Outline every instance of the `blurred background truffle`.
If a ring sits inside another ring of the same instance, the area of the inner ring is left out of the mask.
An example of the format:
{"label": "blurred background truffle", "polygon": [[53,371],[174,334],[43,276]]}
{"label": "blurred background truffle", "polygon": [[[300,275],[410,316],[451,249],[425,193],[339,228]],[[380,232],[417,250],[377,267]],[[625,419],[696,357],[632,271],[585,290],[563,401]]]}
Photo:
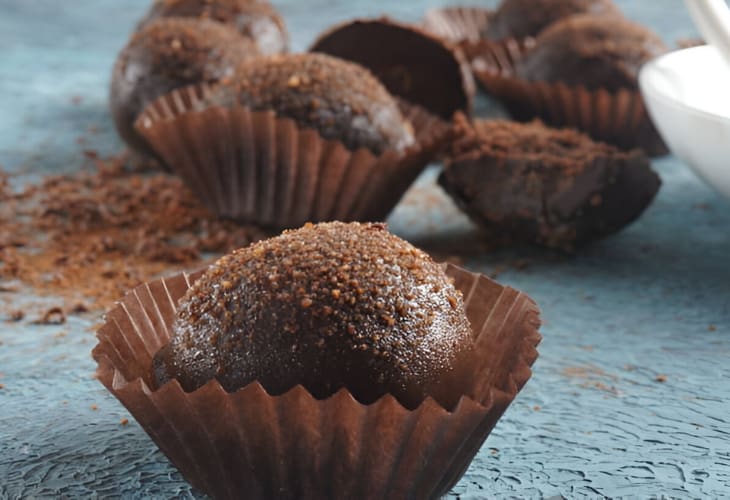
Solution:
{"label": "blurred background truffle", "polygon": [[150,10],[140,23],[138,30],[159,18],[178,17],[208,19],[229,25],[235,28],[243,35],[256,42],[262,54],[273,54],[287,52],[289,43],[289,37],[284,20],[273,6],[267,0],[156,0]]}
{"label": "blurred background truffle", "polygon": [[151,155],[150,150],[143,138],[134,130],[134,122],[148,104],[171,91],[191,84],[212,83],[232,77],[238,64],[247,59],[259,55],[256,44],[239,34],[236,30],[214,21],[179,18],[170,18],[153,21],[134,34],[119,55],[113,70],[110,95],[110,106],[117,129],[122,137],[132,149],[145,155]]}

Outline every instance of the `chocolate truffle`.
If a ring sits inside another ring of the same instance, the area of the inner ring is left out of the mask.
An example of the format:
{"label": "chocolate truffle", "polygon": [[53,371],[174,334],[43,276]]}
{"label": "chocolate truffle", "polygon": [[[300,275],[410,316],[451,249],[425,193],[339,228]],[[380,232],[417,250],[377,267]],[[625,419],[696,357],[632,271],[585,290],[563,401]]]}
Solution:
{"label": "chocolate truffle", "polygon": [[461,297],[439,265],[415,247],[387,232],[385,225],[335,222],[307,226],[237,251],[217,261],[192,287],[181,301],[170,342],[155,358],[154,375],[158,385],[175,378],[186,391],[192,391],[215,378],[230,393],[257,380],[271,395],[279,395],[300,384],[320,400],[345,387],[358,400],[366,405],[389,393],[410,409],[418,406],[429,394],[445,406],[455,404],[462,393],[455,376],[473,349],[472,334]]}
{"label": "chocolate truffle", "polygon": [[475,92],[475,85],[467,63],[461,51],[438,38],[415,26],[397,23],[388,19],[354,20],[335,27],[320,36],[311,48],[310,52],[320,52],[358,63],[372,71],[383,83],[391,93],[419,106],[444,119],[450,120],[456,111],[470,112],[472,98]]}
{"label": "chocolate truffle", "polygon": [[517,64],[516,74],[524,80],[556,83],[561,82],[570,86],[582,86],[590,90],[604,89],[613,92],[623,89],[638,89],[637,79],[639,70],[645,62],[666,52],[667,48],[659,37],[644,27],[627,20],[616,18],[608,22],[600,17],[589,15],[572,16],[556,23],[541,33],[534,46]]}
{"label": "chocolate truffle", "polygon": [[160,18],[177,17],[208,19],[229,25],[237,29],[240,33],[256,42],[262,54],[274,54],[286,52],[288,48],[289,38],[284,21],[276,10],[268,1],[262,0],[156,0],[149,12],[141,22],[138,29]]}
{"label": "chocolate truffle", "polygon": [[217,105],[229,107],[239,104],[255,110],[274,110],[278,116],[293,119],[302,127],[315,128],[325,139],[341,141],[348,149],[368,148],[377,155],[388,149],[402,150],[414,143],[412,127],[403,117],[394,99],[377,79],[366,69],[352,63],[321,54],[292,54],[264,57],[247,61],[238,67],[236,78],[228,85],[222,85],[212,93],[204,105]]}
{"label": "chocolate truffle", "polygon": [[117,59],[112,77],[110,100],[111,109],[119,134],[134,150],[147,155],[151,154],[146,142],[133,128],[134,122],[143,109],[155,99],[178,88],[197,83],[212,83],[232,76],[238,64],[248,58],[258,55],[256,45],[233,29],[222,24],[206,20],[169,18],[153,22],[134,34]]}
{"label": "chocolate truffle", "polygon": [[556,22],[567,17],[580,14],[588,14],[605,17],[610,16],[621,16],[621,13],[612,0],[504,0],[499,7],[490,21],[485,34],[489,38],[496,40],[511,38],[518,38],[535,37],[544,29]]}
{"label": "chocolate truffle", "polygon": [[459,125],[464,135],[455,145],[439,182],[462,209],[487,231],[488,236],[496,240],[515,240],[569,251],[582,244],[617,231],[636,219],[652,201],[660,186],[660,179],[651,169],[647,157],[641,151],[624,152],[609,145],[592,141],[589,137],[571,129],[552,129],[537,121],[525,124],[503,121],[478,121],[471,125],[462,120]]}

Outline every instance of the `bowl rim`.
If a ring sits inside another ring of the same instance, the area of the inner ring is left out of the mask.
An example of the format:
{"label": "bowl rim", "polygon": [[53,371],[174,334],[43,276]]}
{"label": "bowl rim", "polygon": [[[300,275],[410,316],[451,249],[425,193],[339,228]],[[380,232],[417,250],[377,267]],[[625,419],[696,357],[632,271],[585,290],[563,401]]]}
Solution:
{"label": "bowl rim", "polygon": [[703,118],[710,119],[725,125],[730,125],[730,116],[726,116],[692,106],[667,93],[660,90],[650,79],[650,75],[660,64],[681,54],[686,57],[686,52],[691,51],[704,52],[717,51],[717,49],[709,45],[693,47],[673,51],[655,58],[643,65],[640,70],[638,79],[640,88],[645,97],[660,100],[665,104],[680,110],[691,113]]}

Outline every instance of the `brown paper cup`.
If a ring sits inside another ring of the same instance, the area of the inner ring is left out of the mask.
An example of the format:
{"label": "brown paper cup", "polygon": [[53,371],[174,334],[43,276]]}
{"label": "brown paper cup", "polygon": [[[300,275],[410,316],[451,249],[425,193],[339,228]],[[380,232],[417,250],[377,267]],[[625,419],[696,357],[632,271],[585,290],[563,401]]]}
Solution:
{"label": "brown paper cup", "polygon": [[477,42],[483,38],[493,15],[493,11],[478,7],[456,6],[457,7],[432,8],[427,11],[422,22],[423,29],[451,43],[460,44],[464,42]]}
{"label": "brown paper cup", "polygon": [[[403,152],[389,150],[378,156],[365,149],[350,151],[341,142],[323,139],[314,129],[300,129],[293,120],[277,117],[273,111],[254,112],[243,106],[228,108],[204,105],[203,100],[211,91],[211,86],[201,85],[174,91],[151,104],[138,119],[136,127],[156,152],[186,183],[213,212],[223,217],[279,229],[297,227],[307,222],[330,221],[364,221],[383,220],[422,171],[454,135],[449,123],[439,121],[437,126],[416,129],[416,145]],[[412,106],[404,113],[419,124],[430,123],[427,112]]]}
{"label": "brown paper cup", "polygon": [[552,126],[576,128],[585,132],[595,139],[626,149],[641,148],[651,156],[664,155],[669,151],[651,121],[639,91],[626,89],[613,93],[604,89],[590,90],[583,87],[574,87],[559,83],[531,82],[518,78],[514,73],[516,63],[534,42],[531,38],[523,41],[511,40],[500,42],[482,41],[470,44],[464,51],[472,61],[472,70],[476,78],[488,93],[500,100],[516,120],[527,121],[537,117]]}
{"label": "brown paper cup", "polygon": [[453,488],[505,410],[531,376],[531,366],[537,357],[539,310],[527,295],[449,264],[445,269],[463,295],[480,357],[471,382],[456,408],[450,413],[429,398],[415,410],[406,410],[389,394],[370,405],[361,405],[344,389],[325,400],[315,400],[301,385],[280,396],[269,396],[257,382],[234,393],[226,393],[215,380],[191,393],[185,393],[175,380],[155,391],[149,388],[152,356],[168,342],[177,303],[197,276],[181,275],[148,283],[131,291],[107,316],[92,356],[98,363],[97,377],[122,403],[193,486],[217,499],[260,498],[302,499],[339,498],[366,499],[437,498]]}

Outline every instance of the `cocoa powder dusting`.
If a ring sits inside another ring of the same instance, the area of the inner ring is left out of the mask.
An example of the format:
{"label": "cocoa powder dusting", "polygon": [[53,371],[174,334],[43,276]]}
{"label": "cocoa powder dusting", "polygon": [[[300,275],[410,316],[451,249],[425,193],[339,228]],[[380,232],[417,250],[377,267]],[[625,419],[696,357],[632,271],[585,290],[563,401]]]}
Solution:
{"label": "cocoa powder dusting", "polygon": [[0,289],[11,290],[28,287],[34,295],[61,297],[63,305],[56,314],[81,313],[91,309],[108,308],[128,290],[160,275],[198,268],[222,254],[267,236],[262,230],[218,219],[199,203],[178,178],[162,173],[148,173],[128,170],[122,157],[109,160],[95,159],[96,169],[63,176],[47,176],[15,193],[9,186],[6,175],[0,172]]}

